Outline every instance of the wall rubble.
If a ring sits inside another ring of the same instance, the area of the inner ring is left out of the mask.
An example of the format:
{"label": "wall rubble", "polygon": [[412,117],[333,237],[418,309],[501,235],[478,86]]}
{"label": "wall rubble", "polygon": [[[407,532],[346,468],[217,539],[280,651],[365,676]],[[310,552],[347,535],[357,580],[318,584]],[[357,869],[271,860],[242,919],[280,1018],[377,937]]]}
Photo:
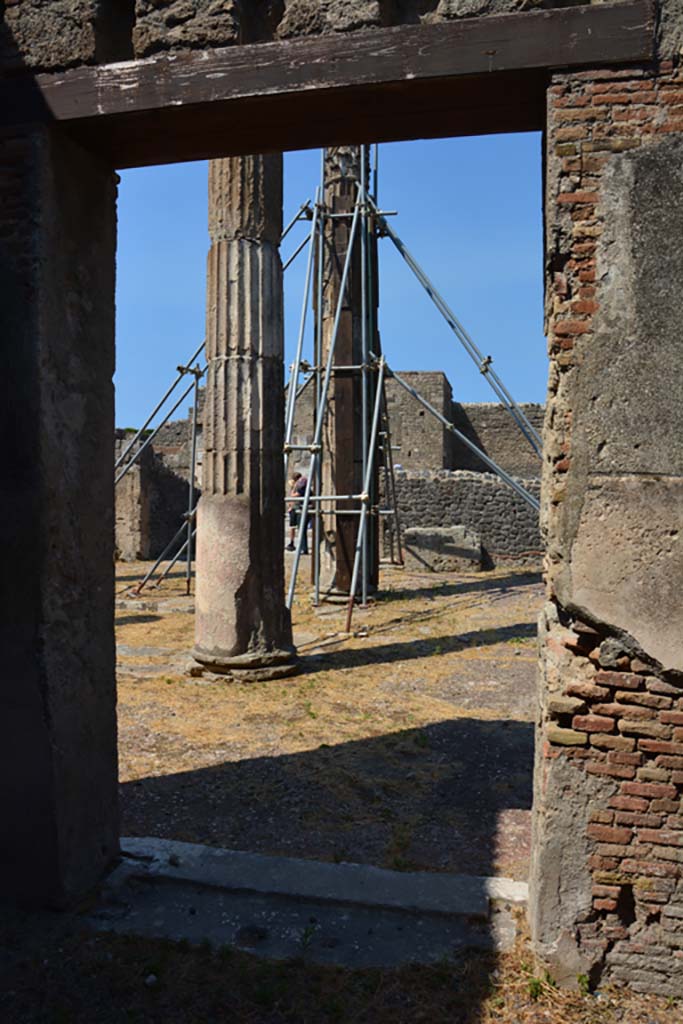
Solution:
{"label": "wall rubble", "polygon": [[[542,553],[538,516],[518,495],[493,474],[467,471],[398,471],[396,475],[396,490],[402,530],[411,527],[441,527],[463,525],[481,536],[484,567],[512,564],[539,567]],[[520,483],[537,498],[540,494],[540,481],[521,478]],[[389,545],[388,531],[393,528],[393,520],[385,516],[385,552]]]}

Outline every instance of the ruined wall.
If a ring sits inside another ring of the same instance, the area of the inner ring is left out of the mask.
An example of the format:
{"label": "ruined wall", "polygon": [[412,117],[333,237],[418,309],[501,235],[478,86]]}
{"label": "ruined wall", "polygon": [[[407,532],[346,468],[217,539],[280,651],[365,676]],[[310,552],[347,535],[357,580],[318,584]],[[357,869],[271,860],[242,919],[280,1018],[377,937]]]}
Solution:
{"label": "ruined wall", "polygon": [[560,979],[574,982],[578,974],[624,980],[637,989],[683,996],[683,815],[680,808],[683,785],[683,550],[681,539],[683,496],[683,319],[678,295],[683,267],[683,73],[667,59],[657,67],[555,76],[548,94],[546,229],[548,249],[547,319],[551,364],[545,434],[543,527],[547,540],[548,603],[541,624],[541,678],[537,744],[532,925],[536,947]]}
{"label": "ruined wall", "polygon": [[365,30],[394,25],[435,24],[462,18],[519,11],[531,6],[562,7],[564,0],[545,0],[529,4],[524,0],[259,0],[90,0],[5,0],[3,21],[0,25],[0,70],[24,66],[43,71],[143,57],[164,52],[190,50],[324,34]]}
{"label": "ruined wall", "polygon": [[[453,402],[450,418],[456,427],[499,465],[512,475],[531,478],[540,478],[542,463],[505,408],[500,403],[463,403]],[[484,472],[488,470],[484,463],[461,442],[456,437],[451,437],[450,468],[465,469]],[[539,434],[542,434],[545,406],[535,403],[523,403],[520,407],[531,424]]]}
{"label": "ruined wall", "polygon": [[[115,487],[115,514],[116,523],[115,548],[117,557],[123,560],[149,559],[158,557],[177,531],[188,508],[188,483],[191,463],[190,420],[171,421],[162,428],[152,444],[144,451],[141,457]],[[116,430],[115,459],[126,449],[132,435],[122,430]],[[199,483],[202,459],[198,459],[196,477],[196,500],[200,495]]]}
{"label": "ruined wall", "polygon": [[[542,551],[538,515],[494,474],[463,471],[409,471],[396,473],[397,498],[402,528],[463,525],[481,535],[486,567],[508,564],[540,566]],[[532,494],[539,496],[540,482],[534,479],[521,481]],[[384,529],[390,529],[392,521],[387,518]]]}
{"label": "ruined wall", "polygon": [[4,14],[0,23],[0,73],[26,67],[39,71],[59,70],[80,65],[102,63],[126,59],[133,56],[132,35],[135,0],[4,0]]}
{"label": "ruined wall", "polygon": [[[115,487],[115,545],[116,557],[125,561],[150,558],[150,500],[151,488],[150,471],[152,460],[152,453],[148,448]],[[115,430],[115,461],[119,458],[127,448],[132,438],[126,430]]]}
{"label": "ruined wall", "polygon": [[[501,404],[494,403],[453,403],[451,383],[443,372],[401,371],[401,376],[462,432],[510,474],[527,478],[540,478],[543,465]],[[477,472],[490,472],[483,462],[447,430],[409,394],[390,378],[386,383],[387,403],[394,450],[394,462],[407,470],[471,470]],[[309,385],[298,399],[292,441],[297,444],[310,443],[313,436],[313,390]],[[545,407],[534,403],[522,403],[521,408],[538,432],[542,431]],[[294,452],[290,459],[300,470],[307,462],[306,453]]]}
{"label": "ruined wall", "polygon": [[[390,378],[386,384],[387,406],[393,445],[400,449],[394,452],[394,461],[406,469],[429,469],[436,470],[453,468],[451,456],[451,441],[449,432],[408,393]],[[446,376],[440,372],[407,372],[399,374],[444,416],[450,419],[452,402],[452,388]]]}

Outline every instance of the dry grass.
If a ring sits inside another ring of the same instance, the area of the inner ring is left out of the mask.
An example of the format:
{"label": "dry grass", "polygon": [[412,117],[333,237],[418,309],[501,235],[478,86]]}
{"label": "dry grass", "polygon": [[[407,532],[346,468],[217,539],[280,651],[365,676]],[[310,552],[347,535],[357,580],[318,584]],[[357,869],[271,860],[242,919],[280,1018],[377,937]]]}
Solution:
{"label": "dry grass", "polygon": [[[454,576],[388,571],[383,576],[383,594],[369,609],[355,612],[353,636],[342,633],[346,609],[334,605],[315,610],[301,587],[292,613],[303,672],[291,679],[257,684],[197,680],[182,672],[178,659],[193,646],[193,618],[184,611],[160,614],[146,607],[118,612],[117,637],[123,648],[119,689],[120,764],[125,832],[186,839],[237,848],[326,859],[351,859],[400,869],[413,867],[526,877],[528,851],[536,616],[542,592],[534,574],[506,571]],[[184,581],[178,578],[160,592],[166,598],[183,591]]]}
{"label": "dry grass", "polygon": [[308,964],[303,959],[273,964],[244,953],[127,936],[95,936],[82,930],[75,920],[66,924],[37,918],[29,930],[25,921],[14,927],[6,921],[0,931],[0,1018],[4,1024],[225,1024],[443,1024],[674,1024],[681,1019],[679,1002],[608,989],[592,995],[557,990],[551,981],[535,976],[530,966],[526,942],[522,936],[515,950],[505,955],[464,953],[431,967],[410,966],[394,970],[351,971]]}

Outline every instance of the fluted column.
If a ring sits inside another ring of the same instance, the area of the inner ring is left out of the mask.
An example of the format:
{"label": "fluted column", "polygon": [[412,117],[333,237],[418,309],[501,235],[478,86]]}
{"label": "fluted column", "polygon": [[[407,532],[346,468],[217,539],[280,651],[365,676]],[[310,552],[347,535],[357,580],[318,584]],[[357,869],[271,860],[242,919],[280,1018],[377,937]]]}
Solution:
{"label": "fluted column", "polygon": [[207,275],[207,350],[208,366],[204,415],[203,488],[198,510],[195,658],[210,669],[263,679],[290,673],[294,664],[290,617],[284,603],[283,356],[282,269],[278,249],[282,225],[282,156],[236,157],[209,163],[209,227],[211,239]]}

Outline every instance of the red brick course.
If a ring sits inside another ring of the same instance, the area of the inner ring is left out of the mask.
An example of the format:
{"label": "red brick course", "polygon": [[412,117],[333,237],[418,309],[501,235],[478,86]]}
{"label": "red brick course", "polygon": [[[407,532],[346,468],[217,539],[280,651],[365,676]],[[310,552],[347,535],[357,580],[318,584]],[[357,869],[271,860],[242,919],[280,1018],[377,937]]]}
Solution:
{"label": "red brick course", "polygon": [[[584,828],[589,851],[588,866],[593,878],[592,912],[576,924],[582,948],[604,952],[613,944],[619,955],[643,959],[643,977],[651,975],[653,957],[659,958],[657,969],[673,976],[683,960],[683,927],[668,946],[662,945],[663,912],[683,874],[683,688],[646,660],[625,653],[601,664],[601,644],[608,636],[591,623],[568,622],[562,628],[578,637],[553,667],[566,680],[562,692],[586,703],[572,718],[572,728],[588,738],[582,746],[569,748],[549,743],[549,754],[566,760],[577,773],[584,773],[594,796]],[[546,315],[549,350],[553,365],[548,409],[555,410],[557,442],[546,481],[551,517],[562,513],[567,471],[571,469],[573,420],[558,397],[572,368],[583,360],[591,344],[594,317],[600,314],[602,276],[600,238],[603,232],[602,177],[619,154],[646,147],[668,132],[683,133],[683,71],[664,61],[657,67],[594,70],[555,76],[548,93],[547,157],[554,194],[547,194],[547,225],[553,254],[546,299]],[[575,655],[575,668],[566,661]]]}

